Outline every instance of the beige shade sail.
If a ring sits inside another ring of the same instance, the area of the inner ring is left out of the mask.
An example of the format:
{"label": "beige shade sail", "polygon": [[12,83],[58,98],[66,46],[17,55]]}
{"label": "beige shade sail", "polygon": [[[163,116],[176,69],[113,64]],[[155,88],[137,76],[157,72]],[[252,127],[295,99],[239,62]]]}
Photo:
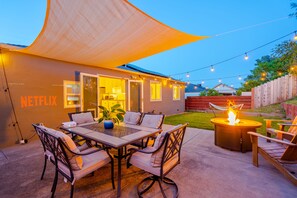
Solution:
{"label": "beige shade sail", "polygon": [[206,38],[205,36],[196,36],[181,32],[165,25],[157,21],[144,13],[125,0],[48,0],[47,10],[45,22],[42,30],[33,43],[28,47],[18,51],[43,57],[70,62],[101,67],[115,67],[167,50],[195,41]]}

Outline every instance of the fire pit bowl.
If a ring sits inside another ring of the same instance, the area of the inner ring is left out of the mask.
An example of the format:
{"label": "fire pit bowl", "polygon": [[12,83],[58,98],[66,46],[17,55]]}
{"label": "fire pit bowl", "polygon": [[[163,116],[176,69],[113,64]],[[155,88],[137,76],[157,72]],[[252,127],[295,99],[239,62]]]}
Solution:
{"label": "fire pit bowl", "polygon": [[229,121],[225,118],[214,118],[210,120],[214,124],[215,128],[215,145],[219,146],[223,148],[235,151],[247,152],[252,150],[252,147],[249,135],[247,133],[248,131],[252,131],[256,132],[256,128],[262,127],[262,123],[256,121],[250,120],[241,119],[239,122],[233,125],[229,124]]}

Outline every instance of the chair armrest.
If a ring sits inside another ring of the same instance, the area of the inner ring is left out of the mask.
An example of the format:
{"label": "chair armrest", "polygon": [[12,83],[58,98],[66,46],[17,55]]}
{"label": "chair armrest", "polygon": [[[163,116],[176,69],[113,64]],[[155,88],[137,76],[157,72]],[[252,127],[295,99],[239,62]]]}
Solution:
{"label": "chair armrest", "polygon": [[275,129],[274,131],[270,131],[269,133],[273,133],[275,135],[280,134],[284,134],[292,136],[294,136],[294,134],[284,131],[278,130]]}
{"label": "chair armrest", "polygon": [[271,123],[274,122],[292,122],[292,120],[288,120],[276,119],[264,119],[266,123],[266,128],[271,128]]}
{"label": "chair armrest", "polygon": [[282,122],[293,122],[293,120],[289,120],[279,119],[264,119],[264,121],[269,121]]}
{"label": "chair armrest", "polygon": [[145,151],[142,149],[131,148],[127,150],[130,151],[131,155],[132,154],[136,152],[139,152],[147,154],[151,154],[157,151],[159,149],[155,149],[151,151]]}
{"label": "chair armrest", "polygon": [[62,140],[61,142],[66,149],[71,153],[75,155],[87,155],[98,152],[105,149],[101,148],[97,148],[93,150],[88,152],[84,151],[83,151],[79,153],[75,152],[71,150],[70,149]]}
{"label": "chair armrest", "polygon": [[278,125],[285,126],[297,126],[297,124],[287,123],[278,123]]}
{"label": "chair armrest", "polygon": [[78,155],[87,155],[98,152],[105,149],[101,148],[97,148],[93,150],[88,152],[84,151],[83,151],[79,153],[76,154]]}
{"label": "chair armrest", "polygon": [[248,132],[248,134],[250,134],[252,136],[257,136],[259,139],[259,137],[264,139],[272,141],[277,143],[284,144],[288,146],[292,146],[297,147],[297,144],[295,144],[288,142],[273,138],[272,138],[265,136],[262,135],[255,132]]}

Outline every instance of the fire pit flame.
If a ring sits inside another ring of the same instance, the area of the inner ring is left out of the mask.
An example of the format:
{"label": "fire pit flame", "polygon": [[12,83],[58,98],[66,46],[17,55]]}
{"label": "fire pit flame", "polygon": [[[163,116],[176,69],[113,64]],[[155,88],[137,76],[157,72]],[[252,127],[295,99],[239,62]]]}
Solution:
{"label": "fire pit flame", "polygon": [[230,125],[234,125],[240,122],[240,120],[236,118],[237,116],[237,112],[233,109],[231,108],[233,107],[229,107],[228,114],[228,120]]}

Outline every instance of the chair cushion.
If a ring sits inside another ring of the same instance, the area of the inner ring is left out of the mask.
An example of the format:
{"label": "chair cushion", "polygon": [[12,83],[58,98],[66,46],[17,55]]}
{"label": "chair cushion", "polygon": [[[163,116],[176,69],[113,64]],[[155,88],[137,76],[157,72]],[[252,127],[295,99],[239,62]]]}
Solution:
{"label": "chair cushion", "polygon": [[[42,128],[45,128],[47,132],[57,138],[59,138],[67,145],[70,150],[74,152],[79,153],[80,151],[77,147],[73,140],[67,135],[60,131],[55,130],[50,128],[44,127]],[[66,148],[65,150],[67,155],[70,163],[73,170],[79,170],[82,168],[83,164],[83,160],[82,156],[80,156],[73,154],[69,151]]]}
{"label": "chair cushion", "polygon": [[[87,175],[109,163],[111,160],[108,154],[103,150],[96,152],[91,154],[82,156],[84,163],[81,170],[74,170],[73,172],[75,180],[77,180]],[[69,170],[64,164],[60,163],[59,164],[59,169],[69,176],[70,176],[70,172]],[[87,153],[97,148],[90,148],[84,151],[83,152],[83,153]]]}
{"label": "chair cushion", "polygon": [[72,114],[72,120],[78,124],[82,124],[92,122],[94,122],[94,119],[91,112],[88,112],[84,113]]}
{"label": "chair cushion", "polygon": [[[137,167],[150,173],[154,175],[161,176],[160,174],[161,167],[156,167],[152,166],[150,159],[152,154],[148,154],[137,152],[133,154],[130,160],[130,163]],[[163,173],[166,174],[178,161],[178,155],[176,155],[164,164],[163,169]],[[142,150],[151,151],[155,150],[154,149],[153,147],[146,147],[146,148]]]}
{"label": "chair cushion", "polygon": [[152,128],[160,128],[163,122],[163,119],[164,115],[160,115],[160,114],[155,115],[145,114],[140,125],[141,126]]}
{"label": "chair cushion", "polygon": [[139,112],[131,112],[127,111],[125,114],[124,119],[124,123],[134,125],[138,124],[140,120],[142,114]]}
{"label": "chair cushion", "polygon": [[[165,144],[164,144],[161,149],[151,155],[151,159],[150,159],[152,167],[160,167],[161,165],[163,155]],[[157,137],[153,146],[153,147],[155,150],[159,148],[161,145],[164,139],[167,132],[175,130],[181,126],[182,125],[177,125],[166,131],[164,131],[160,134]]]}

